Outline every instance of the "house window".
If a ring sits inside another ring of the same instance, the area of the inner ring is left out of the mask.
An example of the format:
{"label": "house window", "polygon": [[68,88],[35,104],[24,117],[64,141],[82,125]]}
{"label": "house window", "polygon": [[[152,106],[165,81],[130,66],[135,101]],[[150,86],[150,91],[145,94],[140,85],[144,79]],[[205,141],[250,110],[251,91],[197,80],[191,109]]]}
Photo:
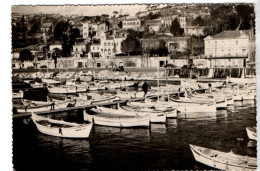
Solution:
{"label": "house window", "polygon": [[76,53],[78,50],[78,48],[76,48]]}
{"label": "house window", "polygon": [[236,45],[238,45],[238,40],[236,40]]}
{"label": "house window", "polygon": [[107,46],[107,43],[104,43],[104,46]]}
{"label": "house window", "polygon": [[97,50],[99,50],[99,47],[97,47]]}
{"label": "house window", "polygon": [[95,50],[95,47],[93,47],[93,50]]}
{"label": "house window", "polygon": [[231,59],[228,59],[229,62],[231,62]]}

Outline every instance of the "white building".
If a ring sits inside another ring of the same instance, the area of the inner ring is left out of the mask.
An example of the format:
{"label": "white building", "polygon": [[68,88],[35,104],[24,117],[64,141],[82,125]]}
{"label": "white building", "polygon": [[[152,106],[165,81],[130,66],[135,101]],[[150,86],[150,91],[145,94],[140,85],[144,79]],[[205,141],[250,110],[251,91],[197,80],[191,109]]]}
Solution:
{"label": "white building", "polygon": [[74,57],[83,57],[84,54],[85,56],[86,48],[86,44],[83,42],[79,42],[81,43],[78,43],[74,45],[73,46],[73,50],[71,55]]}
{"label": "white building", "polygon": [[234,31],[225,31],[220,33],[213,36],[209,36],[204,39],[204,50],[205,56],[211,59],[211,66],[214,67],[223,67],[242,68],[246,66],[246,62],[248,59],[248,57],[251,53],[252,39],[254,39],[251,30],[236,30]]}
{"label": "white building", "polygon": [[189,47],[190,46],[189,37],[174,37],[172,38],[168,40],[167,39],[167,44],[166,44],[168,48],[169,53],[179,52],[183,52],[187,51],[187,50]]}
{"label": "white building", "polygon": [[137,31],[140,30],[141,25],[141,21],[138,19],[131,18],[133,19],[124,20],[122,23],[122,28],[126,30],[128,29],[132,29]]}
{"label": "white building", "polygon": [[194,35],[195,36],[200,36],[205,35],[204,32],[205,27],[190,26],[185,26],[184,31],[185,35],[190,36]]}
{"label": "white building", "polygon": [[56,49],[62,50],[62,45],[60,44],[51,44],[53,45],[49,45],[49,49],[51,53],[54,49]]}
{"label": "white building", "polygon": [[178,20],[180,24],[180,27],[184,29],[186,28],[186,22],[187,24],[186,19],[186,17],[178,17]]}
{"label": "white building", "polygon": [[83,31],[82,29],[83,33],[83,38],[86,39],[88,38],[89,28],[89,23],[85,22],[87,23],[83,23]]}
{"label": "white building", "polygon": [[119,37],[121,36],[115,37],[107,37],[105,33],[103,32],[101,33],[100,34],[100,44],[93,44],[90,46],[90,50],[92,55],[92,57],[111,58],[114,58],[115,56],[115,54],[120,54],[122,53],[121,48],[121,44],[124,39],[125,41],[125,37]]}
{"label": "white building", "polygon": [[248,30],[239,30],[235,31],[225,31],[220,33],[213,36],[208,36],[204,39],[205,55],[205,56],[212,57],[225,57],[229,56],[236,57],[240,56],[241,57],[246,57],[248,54],[249,45],[250,37],[250,31]]}

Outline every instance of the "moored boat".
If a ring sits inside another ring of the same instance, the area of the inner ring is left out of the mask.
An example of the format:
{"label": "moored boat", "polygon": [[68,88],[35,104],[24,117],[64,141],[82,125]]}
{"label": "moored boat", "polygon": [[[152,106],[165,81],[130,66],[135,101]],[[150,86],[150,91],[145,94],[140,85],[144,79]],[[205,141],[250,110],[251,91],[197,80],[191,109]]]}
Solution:
{"label": "moored boat", "polygon": [[44,134],[58,137],[71,138],[88,138],[90,134],[92,127],[93,124],[92,123],[86,124],[81,124],[73,123],[62,121],[52,119],[43,117],[32,113],[32,119],[36,126],[39,131]]}
{"label": "moored boat", "polygon": [[224,170],[256,170],[257,168],[257,159],[252,157],[238,155],[233,153],[227,153],[207,148],[197,146],[190,144],[190,147],[194,157],[196,161],[197,161],[213,168]]}
{"label": "moored boat", "polygon": [[59,109],[66,108],[68,104],[68,102],[63,102],[59,103],[57,101],[57,103],[55,102],[54,104],[50,105],[49,104],[45,105],[29,104],[31,105],[20,107],[16,107],[17,111],[17,112],[21,113],[26,112],[36,112],[50,110],[55,109]]}
{"label": "moored boat", "polygon": [[139,116],[134,116],[113,114],[99,113],[92,115],[89,114],[84,111],[84,120],[90,122],[92,122],[97,125],[107,126],[114,127],[149,127],[150,125],[150,121],[148,116],[143,117]]}
{"label": "moored boat", "polygon": [[257,135],[256,130],[257,132],[256,127],[246,127],[247,134],[249,139],[256,140],[257,140]]}
{"label": "moored boat", "polygon": [[24,93],[21,89],[18,93],[12,92],[12,98],[15,99],[19,98],[22,99],[24,95]]}

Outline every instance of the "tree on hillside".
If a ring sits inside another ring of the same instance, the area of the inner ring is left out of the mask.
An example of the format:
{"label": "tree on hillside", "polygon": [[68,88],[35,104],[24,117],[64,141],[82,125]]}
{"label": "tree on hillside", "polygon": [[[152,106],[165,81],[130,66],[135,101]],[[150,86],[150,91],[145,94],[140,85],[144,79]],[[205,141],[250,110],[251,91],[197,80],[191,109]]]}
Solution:
{"label": "tree on hillside", "polygon": [[204,20],[200,17],[202,16],[198,16],[197,18],[192,21],[192,25],[199,26],[204,26]]}
{"label": "tree on hillside", "polygon": [[241,29],[246,30],[251,28],[255,26],[255,22],[253,21],[255,21],[254,10],[254,6],[246,4],[240,4],[235,7],[237,14],[240,18],[242,21],[240,28]]}
{"label": "tree on hillside", "polygon": [[172,22],[171,24],[170,31],[172,35],[177,36],[182,36],[184,32],[184,30],[180,27],[180,23],[179,23],[177,18],[175,18]]}
{"label": "tree on hillside", "polygon": [[113,15],[114,19],[118,13],[119,12],[115,11],[113,12],[114,16]]}
{"label": "tree on hillside", "polygon": [[109,21],[107,20],[106,19],[105,23],[108,28],[109,31],[110,29],[110,25],[111,25]]}
{"label": "tree on hillside", "polygon": [[32,25],[32,26],[29,31],[28,34],[32,36],[35,35],[35,34],[40,32],[41,30],[41,22],[38,20],[36,20]]}
{"label": "tree on hillside", "polygon": [[168,50],[166,46],[166,42],[162,39],[160,39],[159,42],[159,47],[157,51],[157,53],[160,55],[158,56],[163,56],[168,54]]}
{"label": "tree on hillside", "polygon": [[140,37],[139,32],[137,32],[133,30],[128,30],[128,34],[126,39],[121,43],[121,48],[122,52],[124,52],[128,54],[128,57],[130,52],[140,52],[141,50],[141,45],[137,38],[139,38]]}
{"label": "tree on hillside", "polygon": [[64,33],[67,32],[68,28],[69,30],[70,24],[67,22],[61,21],[57,23],[54,29],[54,40],[62,40],[63,36]]}
{"label": "tree on hillside", "polygon": [[122,29],[122,25],[123,25],[121,20],[118,25],[119,28]]}
{"label": "tree on hillside", "polygon": [[27,61],[32,61],[33,59],[32,53],[27,49],[25,49],[21,51],[18,59],[22,62]]}
{"label": "tree on hillside", "polygon": [[62,55],[63,57],[67,57],[70,56],[70,49],[68,41],[68,36],[65,34],[62,35],[62,41],[63,39],[62,44]]}

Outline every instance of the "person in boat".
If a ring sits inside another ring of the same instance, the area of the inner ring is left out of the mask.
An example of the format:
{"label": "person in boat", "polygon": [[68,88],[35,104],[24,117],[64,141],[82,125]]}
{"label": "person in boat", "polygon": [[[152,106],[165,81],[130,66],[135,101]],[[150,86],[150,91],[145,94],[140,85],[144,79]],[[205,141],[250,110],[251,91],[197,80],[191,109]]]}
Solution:
{"label": "person in boat", "polygon": [[50,98],[51,104],[51,110],[53,110],[55,105],[55,102],[51,99]]}
{"label": "person in boat", "polygon": [[145,99],[148,89],[148,84],[146,82],[146,80],[142,86],[142,90],[144,91],[144,97]]}
{"label": "person in boat", "polygon": [[185,91],[184,94],[186,100],[188,97],[188,92],[186,86],[185,88]]}
{"label": "person in boat", "polygon": [[212,94],[212,86],[210,82],[208,85],[210,94]]}
{"label": "person in boat", "polygon": [[59,134],[63,135],[62,132],[62,128],[60,126],[59,128]]}
{"label": "person in boat", "polygon": [[180,97],[181,88],[179,88],[178,91],[178,97]]}

